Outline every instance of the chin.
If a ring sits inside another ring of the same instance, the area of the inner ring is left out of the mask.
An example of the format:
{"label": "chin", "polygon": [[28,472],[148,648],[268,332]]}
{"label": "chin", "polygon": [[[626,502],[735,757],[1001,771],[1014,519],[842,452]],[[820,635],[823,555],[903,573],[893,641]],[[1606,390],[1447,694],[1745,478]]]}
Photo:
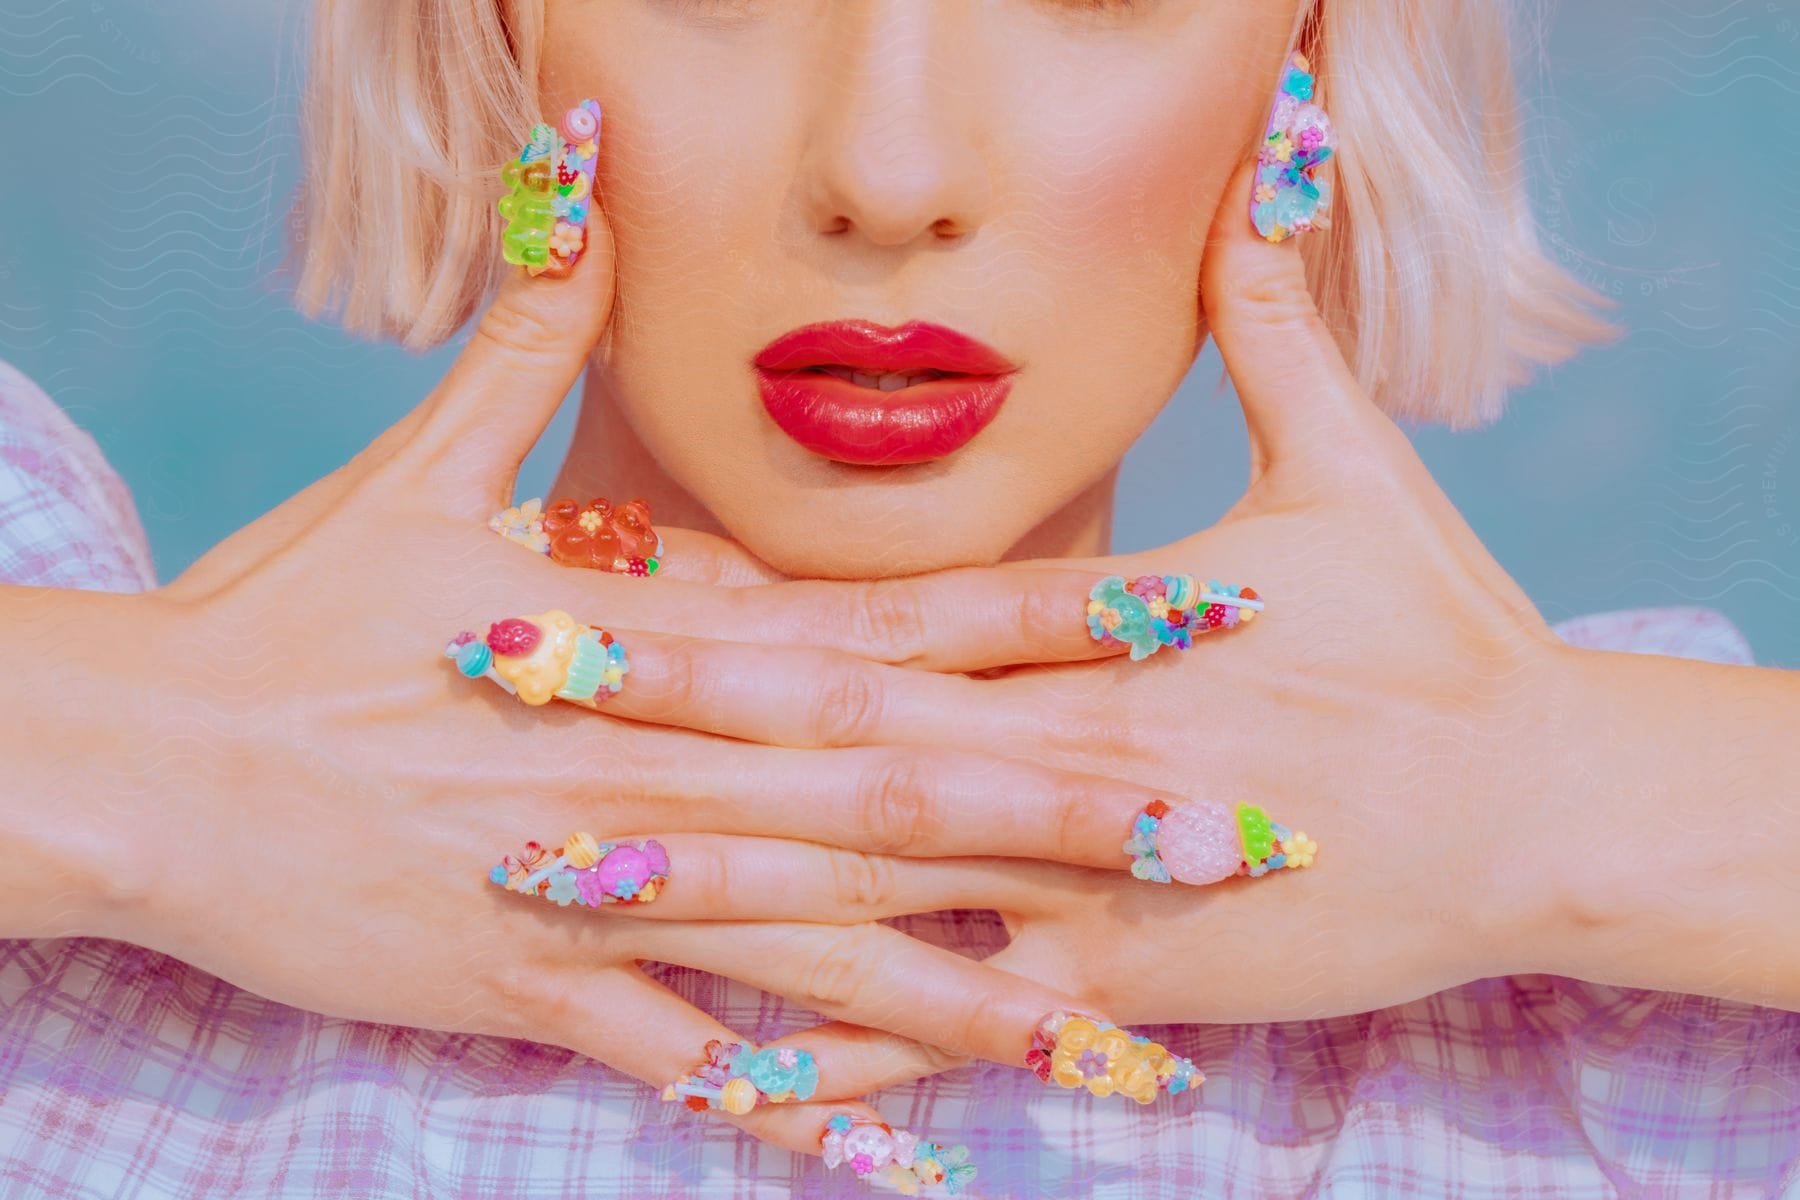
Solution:
{"label": "chin", "polygon": [[[995,522],[951,522],[938,509],[909,504],[897,515],[891,505],[885,514],[858,513],[855,506],[837,500],[817,504],[794,499],[781,505],[793,518],[786,521],[753,520],[740,529],[735,521],[726,521],[730,536],[773,569],[793,578],[870,579],[900,576],[960,566],[987,566],[997,564],[1024,533]],[[825,503],[829,503],[828,525],[820,520]]]}

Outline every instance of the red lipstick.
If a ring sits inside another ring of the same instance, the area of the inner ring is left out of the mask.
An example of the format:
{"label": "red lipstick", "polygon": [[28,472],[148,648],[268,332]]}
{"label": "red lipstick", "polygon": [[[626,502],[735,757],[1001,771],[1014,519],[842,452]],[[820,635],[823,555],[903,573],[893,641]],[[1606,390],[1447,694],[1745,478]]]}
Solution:
{"label": "red lipstick", "polygon": [[800,327],[772,341],[753,359],[764,407],[780,429],[806,449],[840,462],[862,465],[890,465],[930,461],[950,454],[973,439],[995,416],[1010,389],[1016,365],[986,344],[944,326],[914,320],[896,328],[860,320],[826,322]]}

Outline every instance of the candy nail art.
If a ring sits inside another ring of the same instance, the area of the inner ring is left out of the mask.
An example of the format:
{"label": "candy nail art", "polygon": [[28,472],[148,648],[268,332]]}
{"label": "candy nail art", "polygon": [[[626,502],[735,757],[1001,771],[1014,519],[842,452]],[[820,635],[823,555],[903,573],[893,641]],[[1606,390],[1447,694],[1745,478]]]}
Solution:
{"label": "candy nail art", "polygon": [[590,907],[621,903],[644,904],[654,901],[667,884],[671,869],[668,853],[659,842],[601,842],[588,833],[580,831],[570,834],[562,846],[548,850],[536,841],[527,842],[519,855],[507,855],[489,869],[489,881],[508,890],[541,897],[560,906],[576,903]]}
{"label": "candy nail art", "polygon": [[1057,1011],[1045,1017],[1034,1031],[1026,1063],[1043,1082],[1067,1089],[1084,1088],[1099,1098],[1117,1093],[1147,1105],[1163,1090],[1172,1096],[1199,1086],[1206,1078],[1193,1062],[1160,1045],[1100,1019]]}
{"label": "candy nail art", "polygon": [[566,112],[556,128],[544,122],[533,127],[518,160],[505,166],[501,174],[509,193],[497,203],[505,224],[502,234],[503,256],[507,262],[525,267],[531,275],[567,275],[586,247],[587,224],[596,168],[602,113],[597,102],[589,98]]}
{"label": "candy nail art", "polygon": [[1250,623],[1265,605],[1254,590],[1209,580],[1202,586],[1191,575],[1144,575],[1127,582],[1121,575],[1103,577],[1091,588],[1085,613],[1090,636],[1105,644],[1128,644],[1132,661],[1143,659],[1166,645],[1182,650],[1191,648],[1194,638],[1215,630]]}
{"label": "candy nail art", "polygon": [[819,1080],[818,1066],[810,1053],[790,1047],[771,1047],[759,1050],[750,1043],[713,1040],[704,1047],[705,1060],[664,1088],[661,1097],[665,1102],[683,1102],[696,1111],[715,1109],[742,1116],[759,1105],[809,1099],[816,1091]]}
{"label": "candy nail art", "polygon": [[544,613],[503,619],[492,624],[484,638],[466,630],[451,640],[443,652],[466,678],[488,678],[529,705],[541,705],[556,697],[593,708],[623,689],[623,678],[630,668],[623,646],[605,629],[580,623],[563,610],[550,610]]}
{"label": "candy nail art", "polygon": [[1336,142],[1331,125],[1321,107],[1311,102],[1316,84],[1307,57],[1296,51],[1286,63],[1259,153],[1250,206],[1251,221],[1259,235],[1271,242],[1280,242],[1299,232],[1328,228],[1332,188],[1329,179],[1320,177],[1320,168],[1335,152]]}
{"label": "candy nail art", "polygon": [[966,1146],[946,1148],[937,1143],[922,1140],[906,1130],[896,1130],[886,1124],[847,1112],[832,1115],[821,1137],[824,1164],[833,1170],[847,1164],[859,1178],[889,1185],[905,1195],[916,1195],[924,1188],[942,1185],[945,1194],[955,1195],[963,1191],[977,1174]]}
{"label": "candy nail art", "polygon": [[649,502],[637,498],[616,506],[603,496],[583,504],[573,499],[556,500],[546,509],[540,499],[529,500],[495,514],[488,522],[490,530],[537,553],[544,554],[561,565],[591,568],[634,576],[649,576],[659,569],[663,552],[663,538],[651,527]]}
{"label": "candy nail art", "polygon": [[1123,848],[1132,858],[1131,873],[1138,878],[1161,883],[1211,884],[1235,875],[1259,877],[1274,869],[1310,867],[1319,846],[1304,833],[1270,820],[1260,807],[1242,802],[1229,807],[1214,801],[1196,801],[1173,807],[1155,799],[1139,815]]}

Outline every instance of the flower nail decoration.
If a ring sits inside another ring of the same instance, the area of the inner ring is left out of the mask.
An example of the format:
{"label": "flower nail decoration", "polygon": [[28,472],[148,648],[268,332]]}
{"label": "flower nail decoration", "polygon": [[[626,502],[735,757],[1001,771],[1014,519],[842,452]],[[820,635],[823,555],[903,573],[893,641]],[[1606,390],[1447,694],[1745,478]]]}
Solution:
{"label": "flower nail decoration", "polygon": [[650,904],[667,884],[671,868],[666,849],[654,839],[641,842],[601,842],[587,832],[571,833],[563,846],[549,851],[536,841],[527,842],[521,854],[507,856],[489,869],[488,881],[509,890],[542,897],[562,907],[574,903],[589,907],[620,903]]}
{"label": "flower nail decoration", "polygon": [[1067,1089],[1084,1088],[1097,1097],[1121,1094],[1146,1105],[1154,1101],[1160,1090],[1174,1095],[1199,1086],[1206,1076],[1189,1060],[1148,1039],[1098,1019],[1058,1012],[1047,1015],[1034,1031],[1026,1063],[1043,1082]]}
{"label": "flower nail decoration", "polygon": [[1096,641],[1128,644],[1132,661],[1143,659],[1166,645],[1182,650],[1191,648],[1194,638],[1220,628],[1230,628],[1252,621],[1265,605],[1254,590],[1209,580],[1203,587],[1190,575],[1143,575],[1128,582],[1120,575],[1102,577],[1090,591],[1085,613],[1089,632]]}
{"label": "flower nail decoration", "polygon": [[1131,873],[1138,878],[1159,883],[1174,881],[1195,885],[1213,884],[1233,875],[1259,877],[1275,869],[1310,867],[1319,846],[1304,833],[1270,820],[1260,807],[1242,802],[1230,807],[1215,801],[1196,801],[1173,807],[1154,799],[1137,817],[1123,850],[1133,857]]}
{"label": "flower nail decoration", "polygon": [[491,531],[563,565],[583,567],[642,577],[654,574],[660,567],[664,541],[651,525],[649,504],[644,499],[634,499],[616,506],[603,496],[581,503],[571,499],[557,500],[547,508],[536,498],[497,513],[487,522]]}
{"label": "flower nail decoration", "polygon": [[964,1190],[977,1173],[966,1146],[946,1148],[934,1142],[924,1141],[909,1132],[845,1112],[832,1115],[821,1137],[824,1164],[832,1170],[847,1164],[858,1177],[883,1183],[906,1195],[917,1195],[922,1188],[942,1185],[946,1194],[955,1195]]}
{"label": "flower nail decoration", "polygon": [[1336,152],[1332,126],[1322,109],[1312,102],[1316,82],[1307,57],[1296,51],[1286,63],[1258,157],[1251,206],[1251,220],[1258,234],[1270,242],[1280,242],[1296,234],[1328,227],[1332,190],[1330,181],[1320,175],[1321,167]]}
{"label": "flower nail decoration", "polygon": [[662,1098],[665,1102],[682,1101],[698,1112],[712,1107],[738,1116],[749,1112],[760,1104],[810,1099],[819,1083],[818,1065],[810,1053],[790,1047],[772,1047],[759,1050],[748,1042],[708,1041],[704,1049],[706,1060],[663,1089]]}

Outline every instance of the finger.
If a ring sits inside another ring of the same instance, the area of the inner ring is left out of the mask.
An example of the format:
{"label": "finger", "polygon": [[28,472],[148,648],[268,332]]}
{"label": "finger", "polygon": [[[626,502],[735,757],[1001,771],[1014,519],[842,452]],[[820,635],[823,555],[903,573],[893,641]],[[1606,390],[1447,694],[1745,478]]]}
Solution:
{"label": "finger", "polygon": [[[556,1042],[589,1055],[658,1089],[665,1088],[706,1059],[706,1043],[749,1041],[634,968],[612,968],[599,973],[574,965],[550,978],[537,977],[536,987],[553,991],[551,1034]],[[741,1116],[719,1108],[688,1110],[692,1119],[723,1119],[766,1142],[797,1153],[819,1155],[821,1138],[832,1115],[843,1113],[879,1122],[878,1112],[850,1097],[868,1094],[914,1065],[943,1059],[938,1052],[921,1049],[917,1055],[907,1054],[899,1042],[877,1043],[844,1029],[824,1029],[791,1036],[780,1043],[810,1053],[817,1068],[817,1088],[812,1099],[762,1103]]]}
{"label": "finger", "polygon": [[[1133,859],[1121,849],[1141,812],[1158,799],[1178,806],[1183,800],[1170,792],[1097,775],[1057,770],[1028,759],[934,747],[856,747],[821,750],[750,746],[669,730],[640,730],[626,770],[610,771],[604,806],[605,832],[649,830],[669,844],[677,833],[717,833],[761,839],[797,839],[873,854],[932,859],[990,855],[1118,870],[1128,869]],[[592,742],[571,739],[548,753],[507,762],[505,780],[476,776],[460,782],[474,794],[492,795],[496,786],[536,791],[543,795],[567,796],[569,780],[592,768]],[[603,820],[580,800],[558,803],[561,819],[588,829]]]}
{"label": "finger", "polygon": [[[871,662],[849,653],[814,646],[755,644],[608,626],[607,631],[623,649],[627,665],[617,693],[596,692],[607,715],[684,728],[767,745],[822,748],[858,745],[937,745],[972,749],[1009,745],[1025,748],[1035,744],[1043,732],[1035,714],[995,703],[999,684]],[[504,673],[512,660],[495,654],[495,669]]]}
{"label": "finger", "polygon": [[644,927],[643,957],[708,970],[786,997],[828,1017],[882,1030],[955,1053],[1023,1068],[1038,1024],[1054,1012],[1093,1012],[1092,1005],[1046,985],[968,959],[880,924],[841,927],[813,924],[754,923],[737,925],[679,923]]}
{"label": "finger", "polygon": [[1241,164],[1216,211],[1202,263],[1201,292],[1207,324],[1230,373],[1244,409],[1255,456],[1254,475],[1287,457],[1330,466],[1370,439],[1406,438],[1366,397],[1319,312],[1308,287],[1297,238],[1273,244],[1259,236],[1246,214],[1247,201],[1256,185],[1256,159]]}
{"label": "finger", "polygon": [[[594,913],[668,921],[815,921],[837,925],[856,924],[916,913],[963,908],[989,908],[1037,913],[1091,889],[1088,873],[1039,864],[979,857],[906,859],[787,839],[705,834],[635,834],[621,840],[609,831],[603,843],[656,844],[667,854],[668,870],[649,902],[612,903],[569,900],[569,907],[588,907]],[[609,874],[610,855],[592,871],[575,875],[605,889],[614,875],[632,876],[627,888],[635,894],[641,874],[624,865]]]}
{"label": "finger", "polygon": [[1125,651],[1124,643],[1098,640],[1089,631],[1086,609],[1091,591],[1107,573],[1051,567],[1000,574],[986,568],[959,567],[912,577],[864,581],[800,580],[749,589],[730,599],[735,620],[760,630],[775,631],[774,641],[803,642],[844,650],[863,659],[933,671],[967,672],[1007,665],[1079,661],[1110,656]]}
{"label": "finger", "polygon": [[483,519],[510,499],[518,466],[545,429],[580,374],[610,320],[614,299],[614,241],[597,194],[591,198],[584,251],[567,274],[530,274],[523,268],[510,269],[492,305],[484,312],[466,346],[426,402],[427,420],[407,452],[443,490],[453,509],[473,519]]}

